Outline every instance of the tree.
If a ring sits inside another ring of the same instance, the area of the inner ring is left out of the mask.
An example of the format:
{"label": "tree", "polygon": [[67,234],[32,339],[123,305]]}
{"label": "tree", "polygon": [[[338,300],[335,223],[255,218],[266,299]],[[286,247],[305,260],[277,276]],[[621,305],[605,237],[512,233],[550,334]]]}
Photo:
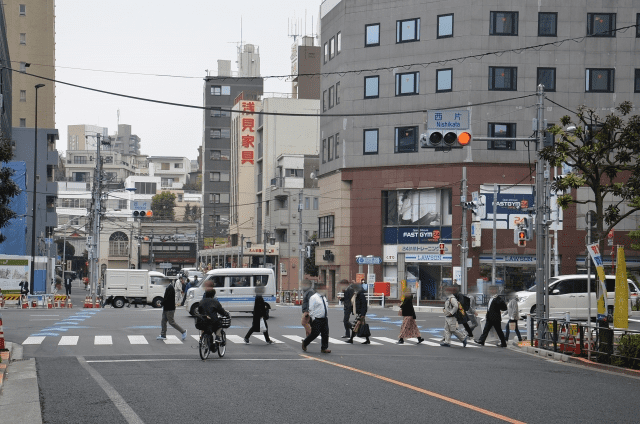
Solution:
{"label": "tree", "polygon": [[154,196],[153,195],[151,207],[153,214],[154,219],[161,220],[174,220],[175,214],[174,210],[176,205],[175,206],[176,195],[167,191],[163,192]]}
{"label": "tree", "polygon": [[[0,167],[0,229],[6,227],[11,219],[15,218],[16,214],[9,206],[11,199],[18,194],[20,190],[16,183],[12,180],[13,170],[8,167]],[[0,135],[0,164],[5,163],[11,160],[13,155],[11,140],[3,135]],[[4,241],[6,237],[0,233],[0,244]]]}
{"label": "tree", "polygon": [[191,220],[195,221],[200,219],[200,214],[201,214],[199,206],[194,206],[192,209],[192,215],[193,219]]}
{"label": "tree", "polygon": [[[304,265],[304,273],[307,275],[317,277],[319,272],[319,268],[316,264],[315,259],[316,243],[310,244],[311,254],[309,258],[305,256]],[[315,234],[310,237],[310,242],[315,242],[316,238]]]}
{"label": "tree", "polygon": [[191,207],[189,203],[187,203],[186,207],[185,205],[185,210],[184,214],[183,221],[187,222],[188,221],[192,221],[192,211]]}
{"label": "tree", "polygon": [[[610,230],[627,217],[640,210],[640,115],[629,116],[632,109],[632,103],[625,101],[615,108],[615,112],[603,118],[599,117],[594,110],[584,106],[580,106],[575,120],[565,115],[561,120],[561,126],[557,125],[548,130],[557,137],[554,146],[544,148],[541,153],[541,157],[553,166],[560,166],[563,162],[572,166],[572,172],[553,184],[552,188],[558,191],[586,186],[590,189],[593,195],[589,200],[580,200],[570,194],[558,195],[558,204],[564,209],[573,204],[584,204],[592,206],[596,217],[595,227],[596,233],[594,238],[599,240],[601,252],[603,251],[606,236]],[[624,213],[619,209],[624,205],[628,205]],[[605,199],[611,203],[605,209]]]}
{"label": "tree", "polygon": [[[75,255],[75,248],[70,242],[63,239],[59,239],[55,241],[57,248],[57,255],[61,257],[64,255],[63,261],[72,260]],[[66,244],[66,249],[65,247]]]}

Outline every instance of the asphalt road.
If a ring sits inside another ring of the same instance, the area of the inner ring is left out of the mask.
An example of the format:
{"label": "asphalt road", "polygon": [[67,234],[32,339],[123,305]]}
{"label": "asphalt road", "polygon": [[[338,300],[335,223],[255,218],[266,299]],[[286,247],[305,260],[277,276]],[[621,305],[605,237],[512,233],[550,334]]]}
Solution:
{"label": "asphalt road", "polygon": [[[269,322],[270,334],[278,343],[269,346],[254,336],[250,344],[238,343],[250,325],[249,315],[234,316],[226,356],[221,359],[213,356],[204,362],[199,359],[193,321],[183,309],[177,312],[176,321],[190,332],[184,343],[179,340],[158,341],[161,311],[149,307],[136,309],[2,310],[6,340],[23,344],[25,358],[36,357],[43,419],[47,423],[139,423],[208,422],[251,423],[276,422],[356,422],[381,423],[409,421],[484,422],[637,422],[637,400],[640,393],[640,380],[542,359],[512,350],[493,347],[438,347],[443,318],[437,313],[418,313],[418,323],[429,344],[415,345],[415,341],[395,346],[401,318],[389,309],[371,308],[369,320],[373,335],[372,345],[342,344],[342,309],[330,309],[331,354],[320,354],[319,339],[305,355],[296,339],[305,333],[299,324],[299,307],[276,307]],[[178,332],[169,327],[168,335],[179,336]]]}

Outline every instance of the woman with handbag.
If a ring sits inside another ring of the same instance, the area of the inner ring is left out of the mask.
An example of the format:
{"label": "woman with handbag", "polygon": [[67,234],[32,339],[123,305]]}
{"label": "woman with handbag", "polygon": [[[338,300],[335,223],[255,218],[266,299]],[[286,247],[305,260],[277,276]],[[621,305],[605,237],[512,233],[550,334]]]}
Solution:
{"label": "woman with handbag", "polygon": [[399,316],[403,316],[403,320],[399,337],[397,344],[403,344],[405,338],[418,338],[418,344],[422,343],[424,340],[421,336],[420,332],[416,323],[416,317],[413,305],[413,297],[411,293],[406,294],[398,312]]}
{"label": "woman with handbag", "polygon": [[274,342],[270,340],[268,332],[268,327],[266,321],[268,320],[270,307],[268,303],[266,303],[261,295],[257,295],[255,300],[253,312],[253,318],[252,325],[247,334],[245,335],[244,340],[245,344],[249,344],[249,337],[255,332],[262,332],[264,336],[265,340],[267,344],[273,344]]}
{"label": "woman with handbag", "polygon": [[367,311],[367,301],[364,293],[368,288],[367,284],[363,280],[359,287],[355,287],[356,292],[352,299],[354,299],[352,303],[356,320],[352,330],[350,339],[345,342],[348,343],[353,344],[353,338],[357,336],[367,339],[361,344],[370,344],[370,333],[368,324],[366,324],[365,318]]}

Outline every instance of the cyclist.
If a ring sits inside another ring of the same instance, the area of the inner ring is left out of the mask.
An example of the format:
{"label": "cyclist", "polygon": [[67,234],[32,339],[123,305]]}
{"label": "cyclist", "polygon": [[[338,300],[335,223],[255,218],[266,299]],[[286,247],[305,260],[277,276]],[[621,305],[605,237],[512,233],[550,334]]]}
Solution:
{"label": "cyclist", "polygon": [[201,317],[205,320],[206,328],[203,332],[210,334],[215,333],[215,341],[221,341],[221,335],[222,337],[221,329],[222,329],[218,314],[229,317],[229,313],[225,310],[217,299],[215,299],[216,289],[211,289],[206,291],[203,300],[199,303],[198,312]]}

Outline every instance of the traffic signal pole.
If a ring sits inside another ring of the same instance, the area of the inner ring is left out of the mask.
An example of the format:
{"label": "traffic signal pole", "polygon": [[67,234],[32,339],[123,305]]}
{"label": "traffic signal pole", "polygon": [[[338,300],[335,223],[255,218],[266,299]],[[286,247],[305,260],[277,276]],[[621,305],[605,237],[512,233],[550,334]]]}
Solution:
{"label": "traffic signal pole", "polygon": [[[544,162],[540,157],[540,153],[543,147],[544,137],[544,89],[541,83],[537,88],[537,137],[536,150],[538,154],[536,165],[536,177],[535,181],[536,195],[535,203],[536,213],[536,219],[535,223],[536,227],[536,314],[537,320],[543,319],[548,313],[548,308],[544,309],[544,297],[546,292],[548,296],[547,282],[545,279],[545,254],[544,225],[545,192],[544,179]],[[538,338],[541,338],[544,326],[540,325],[538,328]]]}
{"label": "traffic signal pole", "polygon": [[468,285],[467,284],[467,269],[466,265],[467,261],[468,246],[467,237],[467,209],[465,205],[467,193],[467,169],[466,166],[462,168],[462,186],[461,203],[463,207],[462,210],[462,218],[461,241],[460,257],[461,267],[461,293],[467,294]]}

